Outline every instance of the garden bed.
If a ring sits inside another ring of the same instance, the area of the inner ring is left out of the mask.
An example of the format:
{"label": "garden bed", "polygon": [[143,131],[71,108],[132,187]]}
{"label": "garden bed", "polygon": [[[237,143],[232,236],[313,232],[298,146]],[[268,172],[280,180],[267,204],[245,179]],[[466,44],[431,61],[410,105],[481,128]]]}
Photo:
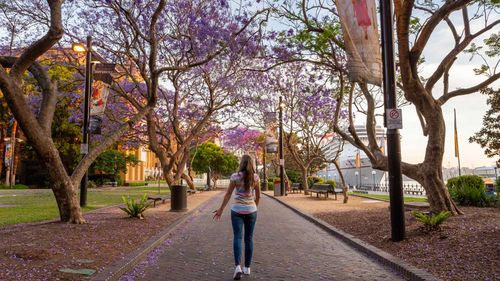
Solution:
{"label": "garden bed", "polygon": [[[0,244],[0,280],[86,280],[90,278],[80,274],[60,272],[59,269],[87,269],[99,271],[138,248],[148,239],[181,217],[183,213],[169,212],[170,204],[162,204],[155,208],[151,208],[146,211],[144,220],[128,218],[124,212],[115,207],[104,208],[85,215],[89,223],[81,225],[53,222],[31,223],[7,226],[0,228],[0,236],[2,240]],[[188,207],[192,210],[213,196],[218,192],[206,192],[188,197]]]}
{"label": "garden bed", "polygon": [[342,204],[342,200],[323,200],[319,201],[298,195],[290,195],[282,200],[344,231],[357,237],[374,246],[402,259],[419,268],[423,269],[444,280],[497,280],[500,266],[500,208],[460,207],[464,215],[449,218],[443,225],[441,230],[426,234],[419,228],[422,224],[414,219],[409,211],[405,213],[407,238],[403,241],[395,243],[390,240],[390,223],[388,202],[370,203],[365,198],[349,197],[349,204]]}

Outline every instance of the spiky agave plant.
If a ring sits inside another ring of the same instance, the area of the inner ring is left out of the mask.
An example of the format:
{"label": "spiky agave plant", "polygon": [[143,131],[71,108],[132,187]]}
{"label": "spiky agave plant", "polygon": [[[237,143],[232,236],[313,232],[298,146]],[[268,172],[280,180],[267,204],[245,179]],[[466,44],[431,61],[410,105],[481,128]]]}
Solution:
{"label": "spiky agave plant", "polygon": [[412,214],[416,219],[424,224],[424,230],[429,231],[437,230],[439,229],[441,224],[448,219],[451,215],[452,214],[448,211],[441,211],[440,213],[436,214],[426,214],[416,211],[415,210]]}
{"label": "spiky agave plant", "polygon": [[140,219],[144,218],[143,214],[147,208],[149,208],[151,204],[147,200],[147,194],[144,194],[139,201],[133,199],[128,196],[127,197],[123,196],[122,197],[122,201],[124,202],[125,206],[126,207],[120,207],[120,209],[127,213],[130,217],[136,217]]}

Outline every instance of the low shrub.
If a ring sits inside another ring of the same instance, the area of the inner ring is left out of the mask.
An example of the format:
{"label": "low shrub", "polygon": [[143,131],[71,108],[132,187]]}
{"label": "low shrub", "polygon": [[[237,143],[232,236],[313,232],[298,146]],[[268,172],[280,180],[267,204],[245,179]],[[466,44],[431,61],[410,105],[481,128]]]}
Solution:
{"label": "low shrub", "polygon": [[136,217],[140,219],[144,219],[143,213],[149,208],[151,204],[147,201],[147,194],[144,194],[138,202],[130,197],[131,196],[124,197],[126,196],[122,196],[122,199],[125,205],[125,207],[120,207],[120,209],[127,213],[130,217]]}
{"label": "low shrub", "polygon": [[327,179],[326,184],[329,184],[333,186],[334,187],[338,186],[337,185],[336,181],[332,180],[328,180]]}
{"label": "low shrub", "polygon": [[497,200],[497,196],[493,195],[487,195],[485,186],[484,182],[482,178],[476,175],[468,175],[448,179],[447,185],[451,198],[460,205],[466,206],[470,206],[485,207],[494,205]]}
{"label": "low shrub", "polygon": [[89,189],[90,188],[96,188],[97,186],[95,182],[93,181],[88,181],[87,185]]}
{"label": "low shrub", "polygon": [[135,187],[140,186],[146,186],[149,184],[146,182],[129,182],[129,186]]}
{"label": "low shrub", "polygon": [[9,187],[9,185],[0,184],[0,189],[29,189],[29,187],[25,185],[21,184],[17,184],[12,186],[12,188]]}
{"label": "low shrub", "polygon": [[416,219],[424,224],[423,227],[425,231],[432,231],[440,229],[440,225],[446,221],[451,215],[452,214],[448,211],[441,211],[440,213],[436,214],[426,214],[416,211],[412,212],[412,214],[415,218]]}
{"label": "low shrub", "polygon": [[268,182],[267,184],[268,186],[268,190],[272,190],[270,191],[274,190],[274,184],[272,182]]}

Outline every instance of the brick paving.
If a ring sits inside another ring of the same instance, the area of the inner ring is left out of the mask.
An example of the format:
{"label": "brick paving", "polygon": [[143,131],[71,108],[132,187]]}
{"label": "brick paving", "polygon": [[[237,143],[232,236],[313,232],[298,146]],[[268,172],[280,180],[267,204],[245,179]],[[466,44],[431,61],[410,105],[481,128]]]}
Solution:
{"label": "brick paving", "polygon": [[[305,219],[273,200],[264,196],[260,205],[254,237],[254,255],[251,276],[242,276],[242,280],[380,280],[404,280],[400,276],[353,249]],[[211,212],[218,207],[222,199],[222,193],[197,212],[174,232],[171,239],[166,240],[163,244],[151,252],[145,260],[137,265],[133,270],[122,276],[122,280],[231,280],[233,270],[232,235],[229,212],[229,203],[220,222],[213,222]]]}

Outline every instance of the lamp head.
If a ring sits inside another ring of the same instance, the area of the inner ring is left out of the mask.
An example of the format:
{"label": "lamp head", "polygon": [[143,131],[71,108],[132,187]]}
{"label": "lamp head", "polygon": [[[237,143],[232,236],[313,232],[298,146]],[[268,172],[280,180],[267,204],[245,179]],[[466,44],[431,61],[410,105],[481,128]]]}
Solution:
{"label": "lamp head", "polygon": [[81,53],[82,52],[86,52],[87,50],[87,49],[84,44],[80,43],[72,43],[72,49],[73,51]]}

